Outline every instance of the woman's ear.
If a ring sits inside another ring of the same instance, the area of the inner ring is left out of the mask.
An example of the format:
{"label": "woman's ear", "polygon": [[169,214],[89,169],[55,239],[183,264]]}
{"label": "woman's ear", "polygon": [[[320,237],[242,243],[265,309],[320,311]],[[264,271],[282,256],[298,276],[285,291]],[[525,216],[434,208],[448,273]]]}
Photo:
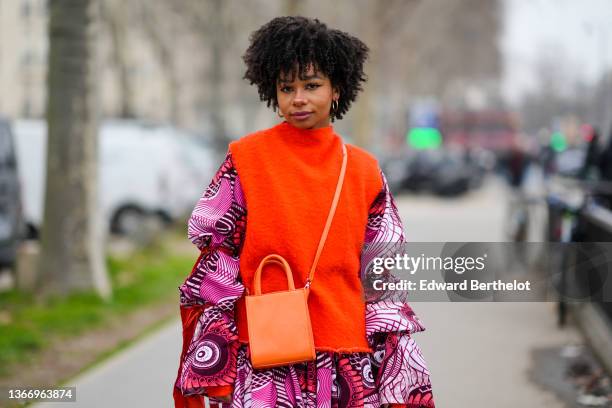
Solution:
{"label": "woman's ear", "polygon": [[333,90],[332,97],[333,100],[338,101],[340,96],[339,91],[339,90],[334,88]]}

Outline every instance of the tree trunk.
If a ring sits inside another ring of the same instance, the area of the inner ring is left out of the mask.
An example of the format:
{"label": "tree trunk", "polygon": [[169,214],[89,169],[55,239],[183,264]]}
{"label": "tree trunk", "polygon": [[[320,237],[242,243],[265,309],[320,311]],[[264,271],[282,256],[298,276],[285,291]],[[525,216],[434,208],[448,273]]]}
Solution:
{"label": "tree trunk", "polygon": [[41,238],[42,247],[39,267],[40,289],[43,295],[54,294],[65,295],[71,292],[94,290],[103,297],[110,297],[111,289],[105,267],[100,212],[97,208],[97,135],[96,55],[94,42],[98,22],[99,0],[51,0],[49,29],[50,47],[47,79],[48,83],[47,118],[48,123],[47,166],[44,219]]}

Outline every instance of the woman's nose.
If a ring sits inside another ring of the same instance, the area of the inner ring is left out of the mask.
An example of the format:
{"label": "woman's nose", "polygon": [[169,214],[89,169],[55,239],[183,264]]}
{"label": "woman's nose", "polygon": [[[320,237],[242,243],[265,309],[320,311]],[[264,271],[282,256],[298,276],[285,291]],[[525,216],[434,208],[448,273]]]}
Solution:
{"label": "woman's nose", "polygon": [[298,88],[296,91],[295,98],[294,96],[293,103],[294,105],[298,105],[299,106],[305,104],[307,101],[305,97],[304,90]]}

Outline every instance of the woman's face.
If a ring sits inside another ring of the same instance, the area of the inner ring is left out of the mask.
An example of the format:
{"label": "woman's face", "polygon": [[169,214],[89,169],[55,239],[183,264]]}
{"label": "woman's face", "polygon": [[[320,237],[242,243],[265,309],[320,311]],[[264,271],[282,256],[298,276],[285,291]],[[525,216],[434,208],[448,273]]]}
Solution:
{"label": "woman's face", "polygon": [[298,128],[305,129],[314,129],[328,126],[330,122],[330,112],[332,101],[337,100],[339,96],[337,92],[333,90],[330,79],[321,72],[315,72],[313,66],[310,66],[304,76],[304,79],[300,79],[297,74],[293,79],[291,74],[282,73],[277,84],[277,99],[280,112],[288,123]]}

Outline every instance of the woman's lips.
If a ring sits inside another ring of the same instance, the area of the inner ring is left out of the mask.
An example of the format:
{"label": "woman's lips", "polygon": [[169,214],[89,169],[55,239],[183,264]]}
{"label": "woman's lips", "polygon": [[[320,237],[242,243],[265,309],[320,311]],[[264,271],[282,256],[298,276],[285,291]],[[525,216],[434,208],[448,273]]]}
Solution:
{"label": "woman's lips", "polygon": [[291,115],[294,119],[299,120],[304,120],[308,118],[311,114],[311,112],[296,112]]}

